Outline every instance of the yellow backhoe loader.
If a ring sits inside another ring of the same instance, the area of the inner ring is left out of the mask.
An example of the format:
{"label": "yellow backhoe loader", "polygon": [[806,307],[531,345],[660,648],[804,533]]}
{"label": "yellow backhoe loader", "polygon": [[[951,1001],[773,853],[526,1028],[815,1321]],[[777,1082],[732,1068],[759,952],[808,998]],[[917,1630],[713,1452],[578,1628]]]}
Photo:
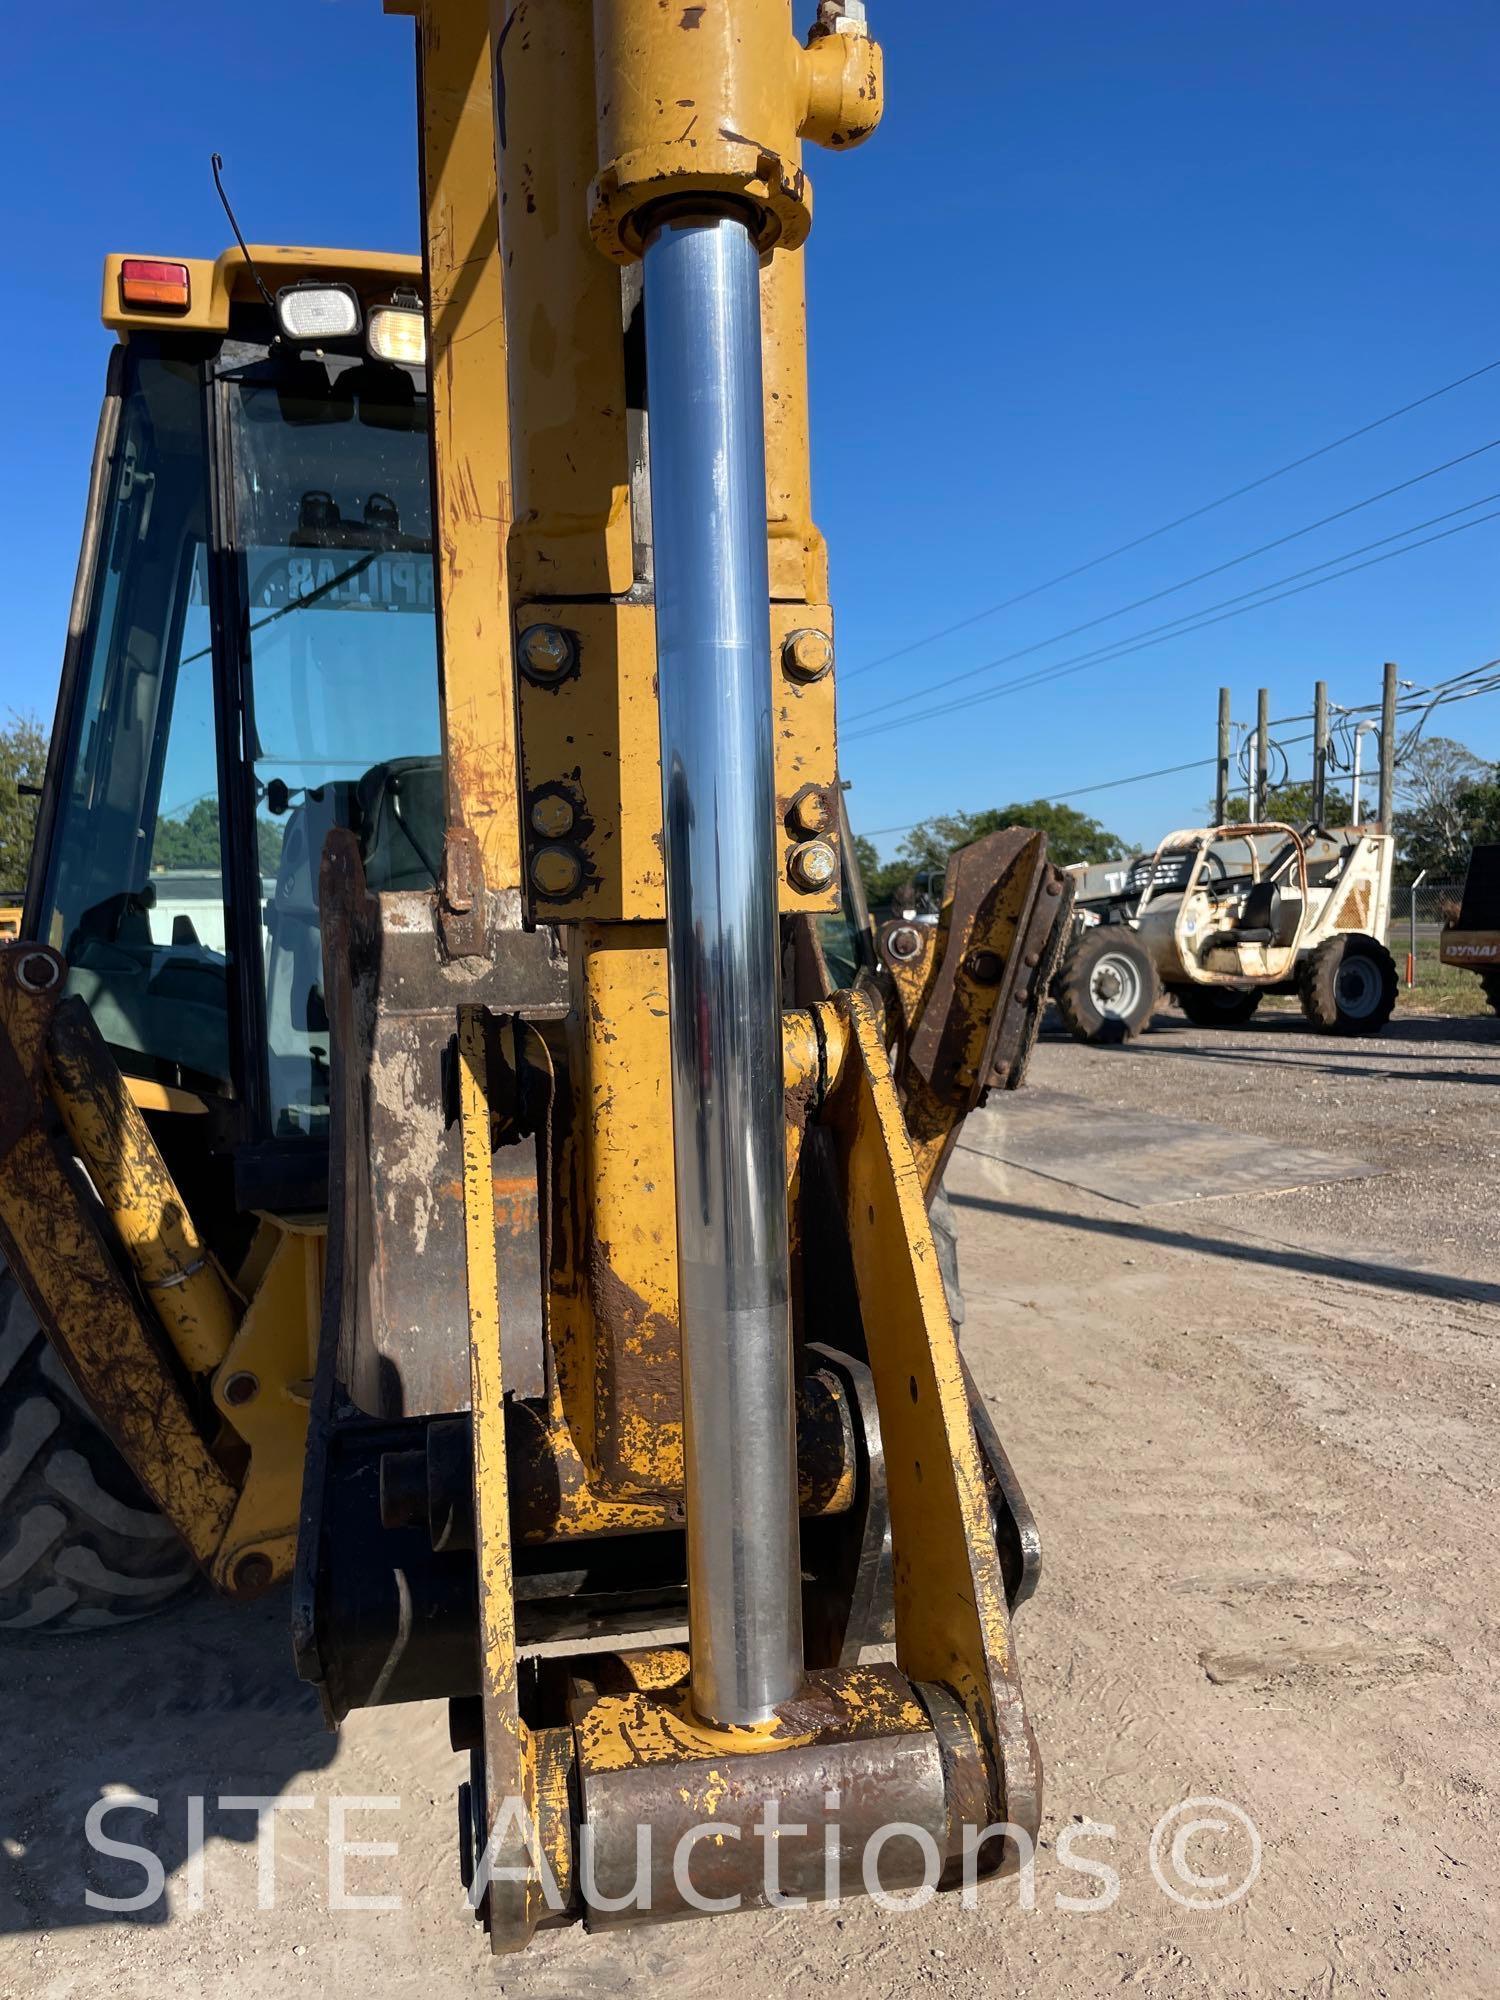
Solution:
{"label": "yellow backhoe loader", "polygon": [[851,149],[879,120],[882,63],[859,6],[825,0],[802,43],[785,1],[390,0],[415,18],[425,246],[421,259],[254,245],[218,257],[110,256],[102,308],[114,345],[22,938],[0,951],[0,1619],[10,1628],[105,1622],[159,1602],[195,1570],[239,1598],[290,1581],[294,1657],[335,1723],[354,1706],[444,1697],[468,1765],[459,1860],[493,1948],[519,1950],[541,1923],[609,1924],[996,1873],[1036,1837],[1041,1779],[1010,1628],[1040,1559],[1034,1524],[959,1353],[928,1212],[963,1118],[989,1088],[1020,1082],[1072,893],[1034,832],[997,833],[954,858],[935,926],[869,925],[840,801],[825,547],[810,517],[802,262],[812,214],[803,145]]}

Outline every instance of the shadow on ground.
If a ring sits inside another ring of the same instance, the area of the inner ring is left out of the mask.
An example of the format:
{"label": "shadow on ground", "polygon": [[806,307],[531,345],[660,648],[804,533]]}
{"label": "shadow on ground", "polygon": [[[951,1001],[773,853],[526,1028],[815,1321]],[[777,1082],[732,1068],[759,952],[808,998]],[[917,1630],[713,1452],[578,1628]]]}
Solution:
{"label": "shadow on ground", "polygon": [[1221,1237],[1110,1217],[1083,1216],[1071,1210],[1056,1211],[1029,1204],[949,1190],[953,1206],[1095,1235],[1112,1236],[1129,1243],[1146,1244],[1343,1282],[1359,1283],[1418,1296],[1500,1305],[1500,1285],[1452,1274],[1407,1267],[1395,1262],[1330,1255],[1293,1245],[1254,1241],[1238,1236]]}
{"label": "shadow on ground", "polygon": [[[1274,1041],[1289,1040],[1322,1049],[1385,1048],[1392,1044],[1425,1045],[1447,1043],[1471,1044],[1500,1054],[1500,1020],[1491,1015],[1394,1015],[1379,1034],[1368,1038],[1327,1035],[1311,1029],[1298,1011],[1263,1008],[1248,1021],[1232,1028],[1211,1031],[1229,1036]],[[1173,1007],[1164,1007],[1155,1014],[1149,1031],[1128,1046],[1138,1050],[1149,1046],[1152,1040],[1175,1035],[1198,1035],[1204,1033]],[[1048,1039],[1071,1040],[1054,1005],[1044,1016],[1043,1032]]]}
{"label": "shadow on ground", "polygon": [[[1125,1043],[1104,1046],[1133,1057],[1167,1056],[1203,1062],[1253,1066],[1258,1064],[1348,1078],[1366,1077],[1399,1082],[1482,1084],[1500,1082],[1500,1074],[1486,1074],[1476,1066],[1458,1070],[1428,1067],[1440,1053],[1451,1061],[1460,1048],[1464,1064],[1500,1065],[1500,1021],[1490,1016],[1394,1017],[1377,1037],[1349,1037],[1326,1035],[1310,1030],[1299,1014],[1261,1010],[1247,1023],[1215,1033],[1215,1045],[1204,1046],[1203,1033],[1174,1010],[1159,1011],[1148,1031]],[[1051,1042],[1071,1039],[1054,1008],[1045,1017],[1042,1037]]]}
{"label": "shadow on ground", "polygon": [[[225,1795],[278,1796],[301,1776],[329,1765],[338,1746],[325,1727],[316,1697],[295,1675],[291,1658],[288,1593],[278,1592],[255,1604],[231,1604],[201,1594],[153,1619],[102,1633],[6,1641],[0,1653],[5,1700],[4,1766],[0,1781],[0,1934],[57,1929],[104,1921],[164,1925],[172,1915],[173,1877],[188,1855],[190,1795],[203,1796],[208,1835],[251,1843],[257,1835],[253,1811],[222,1812],[217,1801]],[[152,1850],[166,1870],[168,1893],[136,1913],[90,1908],[85,1892],[120,1898],[138,1896],[147,1882],[141,1861],[94,1852],[85,1830],[88,1811],[100,1798],[129,1791],[157,1801],[155,1810],[112,1808],[102,1824],[107,1837]]]}

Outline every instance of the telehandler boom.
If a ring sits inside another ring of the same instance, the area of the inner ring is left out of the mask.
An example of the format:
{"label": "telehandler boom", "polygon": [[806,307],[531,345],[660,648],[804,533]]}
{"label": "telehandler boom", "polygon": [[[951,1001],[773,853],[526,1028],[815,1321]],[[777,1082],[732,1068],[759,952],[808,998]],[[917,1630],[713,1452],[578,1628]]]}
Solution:
{"label": "telehandler boom", "polygon": [[[221,1591],[250,1597],[290,1577],[295,1658],[334,1722],[358,1705],[445,1697],[470,1771],[459,1809],[463,1875],[495,1950],[518,1950],[541,1923],[608,1924],[995,1873],[1036,1837],[1041,1771],[1018,1675],[1010,1613],[1036,1581],[1036,1531],[958,1350],[927,1212],[963,1118],[991,1087],[1019,1084],[1071,900],[1037,833],[997,833],[954,859],[936,926],[870,929],[840,799],[826,549],[810,515],[802,256],[812,217],[803,145],[852,149],[879,121],[883,64],[857,4],[825,0],[804,44],[785,0],[387,0],[415,18],[424,226],[422,260],[260,246],[216,261],[112,256],[104,275],[113,357],[23,940],[0,949],[0,1245],[52,1348],[129,1468],[136,1517],[168,1524]],[[10,1623],[106,1614],[97,1552],[66,1565]],[[147,1572],[167,1587],[178,1543],[157,1541]],[[59,1546],[51,1498],[26,1533]]]}

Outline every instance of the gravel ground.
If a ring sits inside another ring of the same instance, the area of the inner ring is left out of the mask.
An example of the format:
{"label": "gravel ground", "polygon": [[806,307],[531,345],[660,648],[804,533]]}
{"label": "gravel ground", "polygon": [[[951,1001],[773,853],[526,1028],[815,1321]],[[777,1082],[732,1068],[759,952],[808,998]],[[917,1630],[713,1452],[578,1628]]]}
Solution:
{"label": "gravel ground", "polygon": [[[1088,1050],[1049,1035],[1036,1050],[1035,1081],[1101,1102],[1199,1119],[1370,1160],[1383,1175],[1343,1186],[1137,1210],[965,1153],[951,1170],[969,1304],[964,1345],[1040,1520],[1046,1551],[1041,1591],[1017,1621],[1020,1658],[1049,1776],[1046,1827],[1029,1910],[1012,1882],[903,1916],[862,1903],[588,1937],[574,1930],[541,1939],[523,1961],[491,1962],[456,1906],[452,1797],[458,1774],[439,1705],[356,1714],[336,1743],[291,1675],[279,1602],[240,1611],[204,1602],[106,1639],[6,1651],[6,1771],[0,1787],[0,1993],[34,2000],[463,1994],[799,1995],[823,1990],[1072,2000],[1116,1990],[1155,1997],[1493,1995],[1500,1944],[1500,1706],[1493,1670],[1500,1618],[1500,1400],[1491,1097],[1500,1045],[1495,1023],[1402,1021],[1370,1044],[1314,1039],[1293,1018],[1212,1034],[1164,1013],[1159,1029],[1128,1049]],[[110,1823],[162,1855],[165,1896],[130,1918],[87,1909],[85,1885],[127,1893],[143,1879],[135,1861],[90,1861],[80,1828],[91,1803],[123,1788],[155,1798],[157,1810]],[[330,1908],[334,1799],[399,1799],[398,1808],[351,1807],[346,1838],[400,1849],[347,1859],[346,1891],[397,1896],[394,1910]],[[220,1806],[224,1794],[280,1797],[274,1907],[259,1908],[252,1817]],[[1249,1834],[1223,1805],[1188,1809],[1228,1827],[1183,1837],[1182,1866],[1225,1886],[1196,1889],[1173,1859],[1180,1802],[1207,1797],[1245,1813],[1260,1844],[1256,1879],[1218,1909],[1184,1904],[1237,1890],[1256,1854]],[[187,1855],[188,1795],[208,1794],[201,1890]]]}
{"label": "gravel ground", "polygon": [[1489,1090],[1500,1086],[1500,1021],[1490,1014],[1454,1020],[1399,1011],[1377,1039],[1330,1037],[1309,1032],[1299,1010],[1263,1008],[1246,1028],[1234,1030],[1196,1030],[1173,1006],[1162,1007],[1150,1032],[1122,1048],[1092,1048],[1073,1043],[1055,1023],[1039,1042],[1030,1075],[1033,1082],[1087,1094],[1104,1103],[1184,1117],[1372,1162],[1383,1170],[1380,1178],[1260,1198],[1255,1222],[1267,1235],[1296,1242],[1339,1238],[1445,1268],[1460,1254],[1476,1268],[1500,1265],[1500,1124],[1490,1110]]}

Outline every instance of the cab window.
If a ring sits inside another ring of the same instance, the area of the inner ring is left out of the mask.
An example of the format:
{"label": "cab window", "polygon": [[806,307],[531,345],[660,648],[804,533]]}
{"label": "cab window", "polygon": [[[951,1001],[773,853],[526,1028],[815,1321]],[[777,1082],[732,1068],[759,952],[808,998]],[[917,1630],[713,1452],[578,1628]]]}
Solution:
{"label": "cab window", "polygon": [[82,696],[75,704],[47,884],[44,935],[69,960],[68,990],[84,998],[123,1068],[213,1090],[229,1084],[228,976],[230,957],[220,833],[218,735],[208,599],[207,510],[202,379],[197,363],[150,352],[144,344],[129,357],[90,608]]}
{"label": "cab window", "polygon": [[254,366],[228,383],[234,474],[234,537],[243,609],[247,720],[262,874],[267,1077],[272,1134],[284,1140],[326,1134],[329,1102],[329,1042],[319,930],[318,879],[324,839],[333,827],[351,828],[360,840],[368,883],[374,892],[432,887],[441,856],[444,822],[425,394],[406,370],[351,359],[306,357]]}

